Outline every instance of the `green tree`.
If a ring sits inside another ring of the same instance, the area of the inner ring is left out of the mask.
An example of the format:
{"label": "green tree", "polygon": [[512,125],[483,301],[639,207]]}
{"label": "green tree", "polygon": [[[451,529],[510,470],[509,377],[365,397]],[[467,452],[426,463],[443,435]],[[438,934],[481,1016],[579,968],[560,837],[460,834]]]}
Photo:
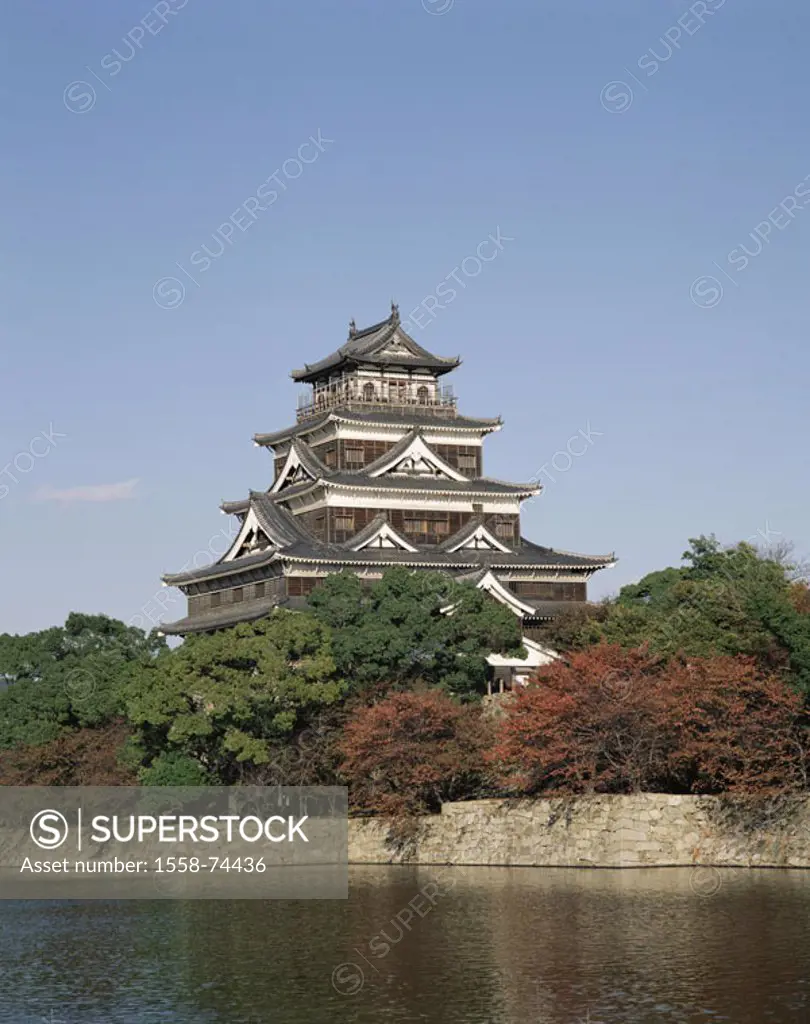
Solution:
{"label": "green tree", "polygon": [[228,784],[244,779],[246,771],[271,763],[278,751],[309,726],[319,712],[340,702],[346,688],[336,675],[329,630],[309,614],[278,610],[272,616],[216,633],[192,636],[178,649],[155,661],[148,677],[135,680],[128,693],[127,710],[131,722],[138,728],[137,740],[145,767],[143,781],[184,777],[190,772],[189,759],[211,780]]}
{"label": "green tree", "polygon": [[459,583],[441,573],[413,572],[404,568],[389,569],[380,580],[367,585],[349,571],[328,577],[312,594],[309,601],[318,619],[333,630],[333,651],[338,670],[350,683],[354,692],[367,692],[383,684],[388,688],[407,689],[418,680],[465,696],[483,692],[487,672],[486,656],[493,652],[523,653],[519,620],[512,612],[475,587]]}
{"label": "green tree", "polygon": [[683,556],[685,566],[653,572],[637,583],[623,588],[615,600],[607,603],[607,612],[597,637],[627,647],[647,645],[651,651],[669,655],[681,653],[691,656],[740,655],[754,656],[764,668],[784,668],[797,686],[810,692],[810,617],[797,605],[795,584],[791,582],[791,565],[744,542],[724,549],[713,536],[690,539],[690,546]]}
{"label": "green tree", "polygon": [[162,786],[167,787],[200,786],[208,785],[212,781],[200,763],[192,757],[178,751],[168,751],[158,755],[148,767],[144,767],[140,773],[140,783],[145,786]]}
{"label": "green tree", "polygon": [[65,729],[100,726],[123,714],[124,690],[166,647],[164,640],[106,616],[71,613],[63,626],[21,636],[0,634],[0,678],[6,685],[0,693],[0,748],[44,743],[54,739]]}
{"label": "green tree", "polygon": [[610,602],[604,601],[599,603],[584,604],[572,603],[571,607],[563,610],[552,620],[541,627],[542,631],[540,637],[541,641],[557,652],[570,652],[583,650],[599,641],[604,635],[603,624],[611,613],[612,607]]}

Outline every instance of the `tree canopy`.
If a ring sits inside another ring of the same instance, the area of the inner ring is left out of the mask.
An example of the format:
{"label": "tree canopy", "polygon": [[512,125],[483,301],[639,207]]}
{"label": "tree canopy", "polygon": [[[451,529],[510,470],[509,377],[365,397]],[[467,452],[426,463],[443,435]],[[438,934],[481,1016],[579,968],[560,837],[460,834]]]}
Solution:
{"label": "tree canopy", "polygon": [[101,780],[159,785],[251,784],[328,785],[349,782],[355,806],[379,811],[433,809],[444,799],[467,795],[601,787],[611,792],[646,787],[715,792],[744,788],[794,787],[803,774],[805,741],[810,684],[810,596],[805,580],[785,551],[760,551],[745,542],[725,549],[712,536],[692,539],[680,565],[654,571],[601,604],[575,605],[546,628],[546,642],[563,655],[551,668],[542,668],[502,731],[497,764],[484,764],[492,723],[480,719],[490,652],[522,654],[520,619],[484,592],[442,574],[395,568],[371,583],[348,573],[330,576],[312,594],[308,611],[277,610],[264,618],[210,634],[189,636],[178,648],[104,615],[71,614],[64,625],[25,636],[0,635],[0,776],[9,783],[90,784]]}
{"label": "tree canopy", "polygon": [[355,690],[365,690],[383,682],[388,687],[409,688],[416,680],[466,696],[482,692],[487,672],[486,656],[493,652],[522,653],[520,622],[510,610],[473,586],[461,584],[440,573],[414,573],[401,567],[387,571],[380,580],[366,586],[352,573],[331,575],[309,598],[316,617],[333,630],[333,650],[337,668]]}
{"label": "tree canopy", "polygon": [[308,726],[317,713],[341,701],[347,686],[337,675],[329,630],[309,614],[278,610],[271,616],[215,633],[189,637],[182,646],[152,664],[148,686],[136,679],[128,690],[126,704],[129,721],[138,728],[135,742],[148,764],[157,760],[158,777],[189,778],[191,761],[201,767],[209,778],[228,783],[240,780],[242,764],[264,765],[272,761],[274,749]]}
{"label": "tree canopy", "polygon": [[124,687],[136,683],[146,669],[166,647],[164,640],[106,616],[71,613],[63,626],[21,636],[0,634],[0,677],[6,685],[0,692],[0,749],[22,744],[43,743],[56,738],[64,728],[99,727],[124,713]]}
{"label": "tree canopy", "polygon": [[722,655],[754,657],[764,668],[785,670],[790,680],[804,692],[810,692],[810,615],[801,608],[806,588],[792,579],[792,562],[744,542],[724,549],[713,536],[692,539],[679,568],[671,567],[648,574],[637,583],[623,587],[616,598],[587,610],[559,617],[547,630],[548,641],[566,650],[582,650],[602,640],[629,648],[646,645],[651,651],[669,656],[680,654],[705,657]]}
{"label": "tree canopy", "polygon": [[617,645],[599,644],[540,670],[535,684],[522,691],[508,707],[488,759],[505,789],[527,794],[559,790],[565,792],[776,793],[806,789],[810,764],[802,698],[776,675],[762,671],[750,657],[666,658],[638,649],[627,650]]}

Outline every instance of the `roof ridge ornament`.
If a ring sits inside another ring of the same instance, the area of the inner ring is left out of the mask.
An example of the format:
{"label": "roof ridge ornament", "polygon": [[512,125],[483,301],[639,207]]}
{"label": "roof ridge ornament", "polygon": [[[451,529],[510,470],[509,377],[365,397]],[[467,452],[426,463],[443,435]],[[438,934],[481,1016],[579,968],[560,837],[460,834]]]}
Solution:
{"label": "roof ridge ornament", "polygon": [[390,320],[392,324],[400,324],[400,318],[399,307],[392,298],[391,303],[391,315]]}
{"label": "roof ridge ornament", "polygon": [[348,336],[350,340],[355,337],[357,333],[357,329],[356,322],[354,318],[352,318],[349,323],[349,332]]}

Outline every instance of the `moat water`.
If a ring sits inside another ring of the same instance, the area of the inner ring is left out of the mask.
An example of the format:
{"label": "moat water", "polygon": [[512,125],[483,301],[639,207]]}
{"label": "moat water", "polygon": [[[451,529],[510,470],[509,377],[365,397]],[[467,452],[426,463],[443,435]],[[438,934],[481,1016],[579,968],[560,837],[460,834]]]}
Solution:
{"label": "moat water", "polygon": [[606,870],[353,867],[348,902],[0,902],[0,1020],[5,1024],[313,1024],[425,1022],[439,1024],[642,1024],[708,1022],[810,1024],[810,872],[694,869]]}

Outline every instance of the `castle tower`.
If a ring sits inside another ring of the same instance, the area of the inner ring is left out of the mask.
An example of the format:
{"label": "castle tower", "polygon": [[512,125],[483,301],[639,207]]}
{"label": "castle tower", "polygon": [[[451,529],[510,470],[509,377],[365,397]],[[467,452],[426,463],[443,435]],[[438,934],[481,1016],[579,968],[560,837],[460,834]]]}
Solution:
{"label": "castle tower", "polygon": [[251,492],[245,500],[224,502],[221,510],[238,518],[238,532],[229,551],[212,566],[162,577],[166,585],[179,587],[188,597],[188,617],[160,627],[168,635],[214,630],[267,615],[275,606],[302,607],[314,587],[329,574],[348,569],[371,581],[393,566],[446,573],[486,590],[520,617],[527,637],[571,602],[586,601],[586,581],[598,570],[614,563],[614,556],[587,556],[539,546],[521,536],[520,504],[542,490],[538,483],[510,483],[483,475],[483,439],[503,426],[499,419],[475,419],[460,415],[452,390],[442,382],[461,360],[432,355],[405,332],[393,303],[389,318],[359,331],[352,320],[346,342],[328,357],[291,373],[294,380],[310,388],[299,400],[296,424],[276,433],[255,435],[254,442],[274,453],[274,481],[267,491]]}

